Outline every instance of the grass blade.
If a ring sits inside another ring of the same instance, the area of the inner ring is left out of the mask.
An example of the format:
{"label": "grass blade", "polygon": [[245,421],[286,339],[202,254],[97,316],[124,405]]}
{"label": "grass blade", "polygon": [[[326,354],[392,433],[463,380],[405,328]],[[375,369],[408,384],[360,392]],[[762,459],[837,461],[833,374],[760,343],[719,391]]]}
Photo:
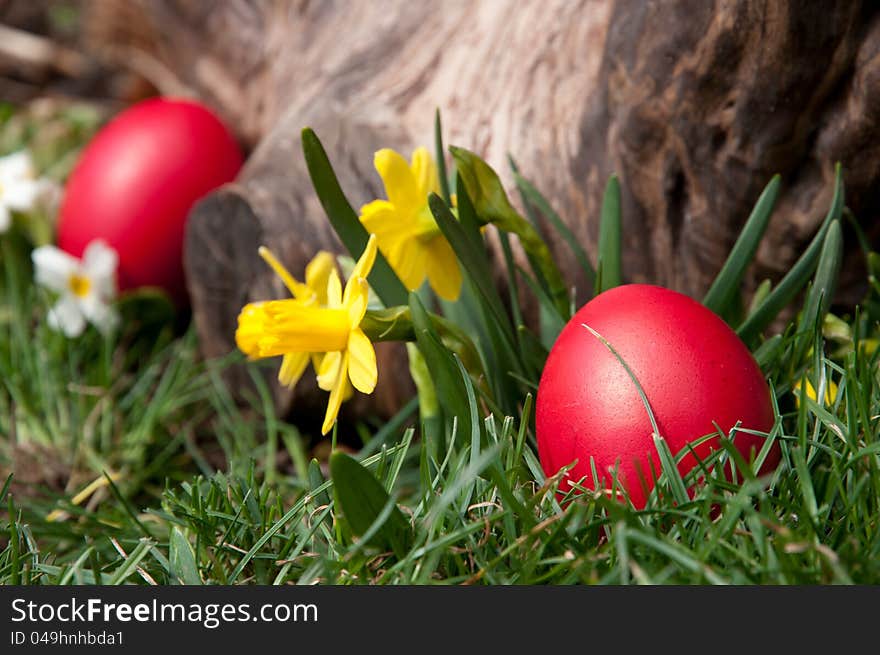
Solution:
{"label": "grass blade", "polygon": [[450,425],[453,417],[457,417],[460,426],[459,433],[469,434],[473,426],[470,423],[470,413],[468,399],[462,384],[457,363],[453,355],[442,343],[431,323],[430,318],[417,295],[414,293],[410,295],[412,321],[417,344],[432,374],[439,402]]}
{"label": "grass blade", "polygon": [[449,185],[448,173],[445,160],[445,150],[442,138],[442,128],[440,111],[437,107],[435,114],[434,134],[435,138],[435,155],[438,174],[440,185],[441,195],[447,205],[451,206],[451,195]]}
{"label": "grass blade", "polygon": [[787,306],[804,286],[815,271],[827,231],[832,221],[839,219],[844,205],[844,192],[841,174],[841,168],[838,163],[836,170],[835,189],[829,211],[821,227],[808,247],[791,269],[760,305],[751,313],[737,330],[738,335],[747,343],[752,342],[756,336],[772,322],[783,308]]}
{"label": "grass blade", "polygon": [[536,208],[561,236],[571,251],[587,278],[587,283],[591,289],[595,287],[596,272],[590,261],[586,252],[570,228],[554,210],[546,199],[529,180],[515,172],[515,182],[524,200]]}
{"label": "grass blade", "polygon": [[836,287],[843,256],[842,235],[839,221],[835,220],[831,224],[825,237],[813,284],[807,296],[799,327],[799,341],[795,353],[795,363],[798,363],[812,342],[817,325],[828,312]]}
{"label": "grass blade", "polygon": [[621,234],[621,199],[619,182],[616,176],[611,176],[607,184],[603,198],[601,213],[598,246],[598,260],[596,284],[596,294],[614,287],[619,286],[622,282],[622,276],[621,251],[622,247]]}
{"label": "grass blade", "polygon": [[448,207],[439,196],[432,194],[429,198],[429,206],[439,227],[450,244],[468,276],[495,320],[508,345],[514,351],[516,347],[516,340],[511,328],[511,322],[500,296],[493,282],[493,278],[486,255],[484,246],[477,230],[470,230],[453,216]]}
{"label": "grass blade", "polygon": [[702,301],[705,306],[722,317],[727,316],[734,298],[739,289],[744,273],[751,262],[768,225],[780,188],[780,175],[775,175],[763,191],[732,249],[727,259]]}

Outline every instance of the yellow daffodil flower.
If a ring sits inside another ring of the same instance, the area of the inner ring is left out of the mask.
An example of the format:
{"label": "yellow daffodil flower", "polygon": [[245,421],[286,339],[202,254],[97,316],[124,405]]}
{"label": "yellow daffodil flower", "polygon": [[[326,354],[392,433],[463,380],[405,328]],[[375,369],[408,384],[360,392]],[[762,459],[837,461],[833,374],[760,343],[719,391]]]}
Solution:
{"label": "yellow daffodil flower", "polygon": [[450,245],[441,232],[428,206],[428,197],[431,192],[439,193],[439,180],[436,165],[425,147],[414,150],[411,165],[398,153],[390,149],[381,149],[374,154],[374,165],[383,182],[388,200],[376,200],[362,206],[359,219],[368,231],[378,237],[378,247],[402,282],[411,291],[419,288],[427,275],[430,286],[440,297],[451,301],[457,299],[461,291],[462,277],[457,259]]}
{"label": "yellow daffodil flower", "polygon": [[[329,252],[321,251],[310,261],[305,270],[305,283],[298,282],[268,248],[262,247],[258,251],[260,255],[279,277],[295,299],[308,305],[326,306],[327,302],[327,289],[329,277],[334,268],[334,258]],[[257,342],[262,334],[261,327],[265,320],[261,303],[253,303],[243,309],[241,314],[247,313],[245,322],[239,321],[239,328],[236,333],[236,342],[239,348],[251,358],[256,358]],[[315,370],[319,369],[322,357],[319,353],[304,353],[297,352],[284,354],[278,377],[280,383],[289,387],[294,387],[303,374],[311,357]]]}
{"label": "yellow daffodil flower", "polygon": [[276,268],[295,297],[289,299],[248,304],[239,315],[236,341],[240,348],[252,358],[280,356],[289,357],[287,375],[301,374],[307,363],[310,354],[322,354],[320,362],[316,367],[319,388],[331,392],[322,428],[323,435],[332,428],[350,384],[363,393],[373,393],[377,379],[376,355],[370,340],[359,327],[367,308],[369,288],[366,279],[374,263],[377,249],[375,236],[371,235],[364,252],[356,264],[343,290],[338,273],[332,267],[327,277],[325,304],[320,304],[317,297],[302,300],[294,289],[302,291],[289,274]]}

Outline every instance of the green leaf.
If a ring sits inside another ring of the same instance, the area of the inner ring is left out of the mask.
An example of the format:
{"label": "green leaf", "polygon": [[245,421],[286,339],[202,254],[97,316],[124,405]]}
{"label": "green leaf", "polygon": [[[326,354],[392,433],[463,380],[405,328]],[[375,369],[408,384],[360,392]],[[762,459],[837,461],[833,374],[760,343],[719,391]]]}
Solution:
{"label": "green leaf", "polygon": [[419,413],[422,420],[430,419],[439,416],[439,405],[432,373],[428,367],[424,357],[416,344],[407,341],[406,346],[409,363],[410,376],[415,384],[419,401]]}
{"label": "green leaf", "polygon": [[514,410],[513,400],[519,395],[512,375],[521,377],[526,374],[512,322],[502,301],[491,271],[484,241],[465,185],[458,184],[458,221],[448,208],[436,194],[429,195],[429,205],[441,230],[456,254],[464,270],[464,276],[470,288],[475,290],[479,303],[479,314],[486,339],[483,352],[494,400],[504,402],[505,406],[499,410],[509,412]]}
{"label": "green leaf", "polygon": [[441,342],[424,307],[416,293],[410,294],[412,319],[416,340],[428,368],[432,373],[439,402],[450,425],[453,417],[458,418],[458,434],[470,434],[472,427],[470,423],[470,411],[467,395],[463,386],[457,363],[453,355]]}
{"label": "green leaf", "polygon": [[705,306],[722,317],[727,316],[737,293],[746,270],[753,258],[769,223],[773,207],[778,196],[780,185],[780,175],[775,175],[763,191],[724,264],[703,300]]}
{"label": "green leaf", "polygon": [[435,138],[435,153],[438,175],[440,184],[441,194],[446,203],[451,206],[451,195],[449,187],[449,181],[445,158],[445,150],[443,145],[441,117],[439,107],[435,112],[435,122],[434,126]]}
{"label": "green leaf", "polygon": [[577,238],[571,230],[554,210],[546,199],[531,182],[515,172],[515,181],[525,201],[535,207],[551,224],[556,231],[560,234],[584,272],[587,278],[587,283],[591,289],[595,287],[596,272],[592,265],[586,252],[579,242]]}
{"label": "green leaf", "polygon": [[[330,222],[343,244],[355,259],[359,258],[366,246],[369,235],[342,191],[326,152],[314,131],[306,127],[302,132],[302,147],[312,184]],[[381,253],[377,253],[375,264],[369,277],[370,284],[385,306],[406,305],[408,293]]]}
{"label": "green leaf", "polygon": [[372,473],[356,460],[342,452],[336,451],[330,457],[330,471],[334,486],[336,501],[354,535],[361,537],[369,534],[367,542],[380,548],[391,548],[399,558],[404,556],[412,536],[411,529],[406,519],[384,488]]}
{"label": "green leaf", "polygon": [[[11,486],[12,481],[14,474],[10,472],[7,476],[2,488],[0,488],[0,504],[4,500]],[[11,519],[11,513],[10,515],[10,521]]]}
{"label": "green leaf", "polygon": [[781,310],[787,306],[802,289],[816,269],[827,231],[832,221],[839,219],[844,205],[844,191],[842,181],[841,167],[839,163],[836,168],[835,189],[828,213],[819,230],[805,251],[791,269],[758,307],[751,313],[736,331],[743,341],[749,343],[774,320]]}
{"label": "green leaf", "polygon": [[764,279],[757,287],[754,292],[747,311],[747,315],[751,315],[764,301],[767,297],[772,289],[772,282],[768,279]]}
{"label": "green leaf", "polygon": [[842,261],[843,250],[842,243],[842,235],[839,221],[835,220],[831,224],[825,237],[814,281],[807,296],[799,325],[799,337],[794,361],[798,363],[812,342],[817,326],[821,327],[820,321],[827,313],[833,298]]}
{"label": "green leaf", "polygon": [[174,526],[171,531],[169,547],[169,561],[172,575],[187,585],[203,585],[199,572],[194,552],[191,545],[179,527]]}
{"label": "green leaf", "polygon": [[570,317],[562,316],[559,312],[557,308],[543,290],[533,279],[520,269],[521,274],[526,283],[530,288],[538,302],[540,314],[541,340],[545,347],[549,350],[555,342]]}
{"label": "green leaf", "polygon": [[531,369],[538,372],[542,371],[549,353],[547,348],[526,326],[520,325],[518,329],[519,340],[523,350],[523,359],[529,365]]}
{"label": "green leaf", "polygon": [[771,370],[782,350],[783,344],[783,338],[781,334],[776,334],[762,343],[753,353],[755,359],[761,369],[766,372]]}
{"label": "green leaf", "polygon": [[620,285],[622,281],[622,267],[621,260],[622,254],[621,229],[621,202],[619,181],[616,176],[611,176],[607,184],[603,198],[601,213],[598,246],[598,260],[596,284],[596,294]]}
{"label": "green leaf", "polygon": [[496,172],[484,161],[472,152],[462,148],[450,147],[459,174],[479,219],[486,222],[490,222],[500,229],[516,234],[539,280],[546,284],[548,293],[563,314],[567,311],[568,302],[566,285],[547,246],[532,224],[518,213],[511,204]]}
{"label": "green leaf", "polygon": [[469,226],[465,220],[466,212],[462,211],[462,221],[457,220],[440,197],[432,193],[427,201],[440,229],[452,247],[467,275],[507,341],[507,345],[512,351],[517,345],[511,329],[511,320],[506,311],[498,291],[493,282],[493,278],[484,244],[476,226]]}

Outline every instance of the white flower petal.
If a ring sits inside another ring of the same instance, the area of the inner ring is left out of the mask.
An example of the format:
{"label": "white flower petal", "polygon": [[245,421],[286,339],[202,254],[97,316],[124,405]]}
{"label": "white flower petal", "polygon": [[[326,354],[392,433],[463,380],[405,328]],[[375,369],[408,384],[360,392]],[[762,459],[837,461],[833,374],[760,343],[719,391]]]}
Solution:
{"label": "white flower petal", "polygon": [[74,338],[80,335],[86,327],[86,320],[78,302],[71,295],[64,295],[50,310],[48,316],[48,324],[53,329],[63,331],[68,338]]}
{"label": "white flower petal", "polygon": [[116,271],[118,264],[118,253],[103,240],[93,240],[86,248],[83,255],[83,269],[85,273],[105,300],[115,296],[116,280]]}
{"label": "white flower petal", "polygon": [[11,180],[2,183],[2,202],[9,208],[20,211],[29,211],[34,209],[40,197],[41,190],[40,185],[36,181],[30,180]]}
{"label": "white flower petal", "polygon": [[27,151],[19,151],[19,152],[0,158],[0,181],[7,183],[18,181],[25,179],[32,179],[34,176],[34,168],[32,160]]}
{"label": "white flower petal", "polygon": [[7,207],[0,202],[0,234],[8,231],[11,225],[11,215]]}
{"label": "white flower petal", "polygon": [[79,302],[80,308],[86,319],[94,325],[103,334],[107,334],[113,331],[118,324],[119,318],[115,311],[106,303],[101,300],[96,294],[90,294]]}
{"label": "white flower petal", "polygon": [[37,283],[57,292],[67,292],[70,276],[79,270],[80,266],[78,260],[69,254],[52,245],[46,245],[35,249],[32,253],[32,259],[35,270],[35,279]]}

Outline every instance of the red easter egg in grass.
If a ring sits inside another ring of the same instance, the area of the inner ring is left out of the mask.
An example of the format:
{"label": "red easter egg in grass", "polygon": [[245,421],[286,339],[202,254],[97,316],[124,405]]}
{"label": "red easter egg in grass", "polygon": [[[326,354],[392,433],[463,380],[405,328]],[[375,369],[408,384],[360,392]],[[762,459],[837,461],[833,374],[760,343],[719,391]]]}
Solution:
{"label": "red easter egg in grass", "polygon": [[195,202],[217,187],[234,179],[242,165],[243,156],[235,137],[213,112],[199,103],[182,99],[154,98],[137,103],[116,116],[93,137],[81,154],[67,182],[59,215],[58,246],[78,257],[91,240],[101,238],[118,251],[119,258],[118,281],[121,290],[150,285],[161,287],[181,305],[187,300],[182,259],[184,234],[187,215]]}
{"label": "red easter egg in grass", "polygon": [[[579,310],[561,332],[548,357],[537,391],[536,427],[539,458],[547,476],[578,460],[559,488],[564,491],[583,477],[582,487],[595,488],[591,466],[592,457],[602,488],[611,489],[614,468],[635,507],[643,508],[656,478],[662,470],[647,409],[630,374],[603,342],[582,325],[587,325],[608,341],[641,385],[661,433],[674,456],[692,442],[721,428],[727,434],[734,425],[762,432],[769,432],[775,421],[768,385],[747,347],[724,321],[705,306],[678,292],[652,285],[633,284],[616,287],[597,296]],[[754,460],[766,438],[738,431],[733,444],[748,462]],[[718,436],[693,447],[701,460],[720,445]],[[779,463],[779,448],[775,444],[762,468],[770,471]],[[683,476],[698,463],[690,453],[678,465]]]}

